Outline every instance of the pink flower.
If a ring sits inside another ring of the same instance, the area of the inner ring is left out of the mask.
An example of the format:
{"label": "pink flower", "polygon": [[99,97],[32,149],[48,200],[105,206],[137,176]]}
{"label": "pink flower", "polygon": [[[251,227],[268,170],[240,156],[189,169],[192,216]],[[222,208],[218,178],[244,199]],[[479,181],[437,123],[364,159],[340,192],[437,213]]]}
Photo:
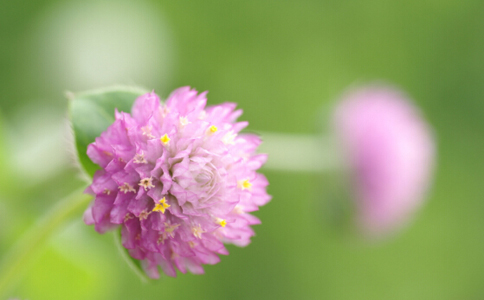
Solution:
{"label": "pink flower", "polygon": [[197,274],[203,273],[202,264],[216,264],[219,260],[218,254],[229,254],[222,243],[230,243],[241,246],[248,245],[254,233],[250,226],[261,222],[249,213],[268,202],[271,197],[265,192],[268,182],[264,176],[256,172],[267,159],[267,155],[254,153],[261,141],[257,135],[238,133],[249,123],[236,121],[243,111],[235,110],[236,104],[230,103],[206,107],[206,93],[198,94],[187,86],[174,90],[164,105],[153,92],[139,97],[134,104],[131,114],[115,111],[115,122],[88,147],[87,155],[102,168],[97,171],[87,192],[95,195],[95,200],[85,213],[85,223],[94,224],[96,230],[101,233],[121,226],[122,242],[132,257],[142,261],[142,266],[151,278],[159,278],[158,266],[169,276],[176,276],[176,268],[184,273],[188,270]]}
{"label": "pink flower", "polygon": [[392,88],[381,86],[371,86],[355,90],[346,95],[335,111],[334,122],[335,131],[346,150],[355,185],[354,192],[354,197],[357,213],[357,223],[362,231],[373,236],[387,233],[402,226],[422,204],[431,179],[435,153],[435,147],[432,132],[416,107],[400,92]]}

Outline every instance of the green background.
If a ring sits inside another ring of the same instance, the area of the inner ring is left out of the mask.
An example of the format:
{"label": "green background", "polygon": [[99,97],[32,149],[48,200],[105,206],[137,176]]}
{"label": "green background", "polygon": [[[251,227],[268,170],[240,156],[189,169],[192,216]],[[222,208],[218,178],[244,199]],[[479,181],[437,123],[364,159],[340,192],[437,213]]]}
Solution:
{"label": "green background", "polygon": [[[104,8],[99,8],[98,1],[0,1],[0,168],[0,256],[57,201],[82,184],[71,158],[59,162],[59,153],[73,153],[66,140],[59,138],[33,154],[25,151],[34,149],[64,127],[67,104],[62,92],[100,87],[84,78],[76,80],[76,69],[62,69],[77,56],[61,56],[68,50],[77,55],[94,55],[102,43],[114,43],[112,39],[97,41],[86,50],[73,42],[77,37],[69,28],[81,28],[88,38],[103,30],[95,25],[97,11],[116,14],[120,5],[146,22],[146,27],[138,27],[126,17],[125,28],[134,32],[112,31],[108,37],[122,39],[127,34],[157,41],[135,44],[136,55],[120,57],[116,63],[121,67],[145,57],[148,61],[142,70],[120,79],[106,77],[102,84],[140,84],[159,93],[163,98],[178,86],[189,85],[200,91],[208,90],[209,105],[232,100],[245,110],[242,119],[250,121],[250,130],[295,133],[318,133],[321,109],[352,85],[381,80],[396,84],[412,96],[434,128],[438,144],[437,171],[428,201],[409,228],[388,240],[373,244],[342,238],[329,227],[322,212],[326,200],[320,191],[330,184],[328,176],[263,170],[270,182],[269,191],[274,199],[256,214],[262,221],[250,246],[243,248],[229,246],[230,255],[214,266],[207,266],[205,275],[180,274],[176,279],[166,277],[145,285],[129,270],[115,248],[112,234],[99,235],[90,227],[83,225],[80,217],[56,233],[10,295],[23,299],[211,299],[484,299],[484,190],[481,185],[484,172],[484,2],[451,0],[363,1],[280,1],[258,0],[232,1],[102,1]],[[18,166],[30,157],[36,158],[30,166]],[[74,9],[79,23],[68,23]],[[102,59],[96,67],[105,68]]]}

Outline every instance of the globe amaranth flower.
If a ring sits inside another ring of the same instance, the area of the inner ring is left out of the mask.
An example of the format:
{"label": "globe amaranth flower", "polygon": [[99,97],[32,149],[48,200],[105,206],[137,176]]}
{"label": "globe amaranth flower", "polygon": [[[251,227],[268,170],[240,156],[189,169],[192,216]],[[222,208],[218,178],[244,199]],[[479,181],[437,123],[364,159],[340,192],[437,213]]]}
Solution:
{"label": "globe amaranth flower", "polygon": [[247,245],[254,233],[250,226],[261,222],[250,213],[268,202],[271,197],[265,192],[268,182],[264,176],[256,172],[266,161],[268,155],[255,153],[261,141],[258,136],[251,134],[239,134],[248,122],[235,122],[243,111],[235,110],[236,104],[230,103],[206,107],[206,93],[199,94],[187,86],[174,91],[163,104],[154,92],[140,96],[133,105],[131,114],[115,111],[115,122],[88,147],[87,155],[102,168],[97,171],[87,192],[95,196],[95,200],[85,213],[84,217],[86,224],[94,224],[97,231],[101,233],[121,226],[122,243],[132,257],[142,261],[143,268],[150,277],[159,278],[159,266],[168,276],[176,276],[176,268],[184,273],[188,270],[197,274],[203,273],[202,264],[216,264],[219,260],[218,254],[228,254],[224,242],[242,246]]}
{"label": "globe amaranth flower", "polygon": [[392,231],[405,224],[415,211],[422,204],[430,182],[434,163],[435,147],[433,136],[429,127],[416,107],[398,90],[384,86],[369,86],[349,92],[338,105],[334,114],[333,124],[338,137],[346,149],[355,185],[354,194],[359,228],[365,233],[372,235],[381,235]]}

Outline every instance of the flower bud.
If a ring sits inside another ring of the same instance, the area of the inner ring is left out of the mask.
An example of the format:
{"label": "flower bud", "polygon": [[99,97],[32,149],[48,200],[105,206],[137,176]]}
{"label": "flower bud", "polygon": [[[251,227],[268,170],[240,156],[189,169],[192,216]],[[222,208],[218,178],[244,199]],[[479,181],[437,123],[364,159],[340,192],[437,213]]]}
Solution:
{"label": "flower bud", "polygon": [[352,183],[352,197],[356,213],[356,223],[359,230],[363,233],[374,237],[386,234],[403,226],[424,202],[427,190],[431,181],[435,155],[435,146],[433,134],[417,107],[401,92],[388,86],[368,86],[350,91],[344,96],[334,111],[333,120],[334,131],[346,157],[347,165]]}

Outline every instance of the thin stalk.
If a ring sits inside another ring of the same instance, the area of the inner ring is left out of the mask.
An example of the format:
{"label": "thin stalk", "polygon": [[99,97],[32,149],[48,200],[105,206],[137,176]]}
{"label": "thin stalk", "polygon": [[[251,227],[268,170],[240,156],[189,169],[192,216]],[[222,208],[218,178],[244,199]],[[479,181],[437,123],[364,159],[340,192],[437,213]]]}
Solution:
{"label": "thin stalk", "polygon": [[330,137],[306,134],[307,135],[264,132],[260,132],[263,141],[257,152],[269,154],[269,158],[263,169],[272,170],[294,172],[305,172],[320,173],[342,168],[343,164],[340,153],[338,153],[336,142]]}
{"label": "thin stalk", "polygon": [[50,211],[17,242],[4,257],[0,270],[0,298],[10,291],[20,278],[22,273],[32,261],[34,257],[57,229],[73,216],[81,212],[88,204],[93,197],[89,195],[83,194],[84,188],[76,191],[61,201]]}

